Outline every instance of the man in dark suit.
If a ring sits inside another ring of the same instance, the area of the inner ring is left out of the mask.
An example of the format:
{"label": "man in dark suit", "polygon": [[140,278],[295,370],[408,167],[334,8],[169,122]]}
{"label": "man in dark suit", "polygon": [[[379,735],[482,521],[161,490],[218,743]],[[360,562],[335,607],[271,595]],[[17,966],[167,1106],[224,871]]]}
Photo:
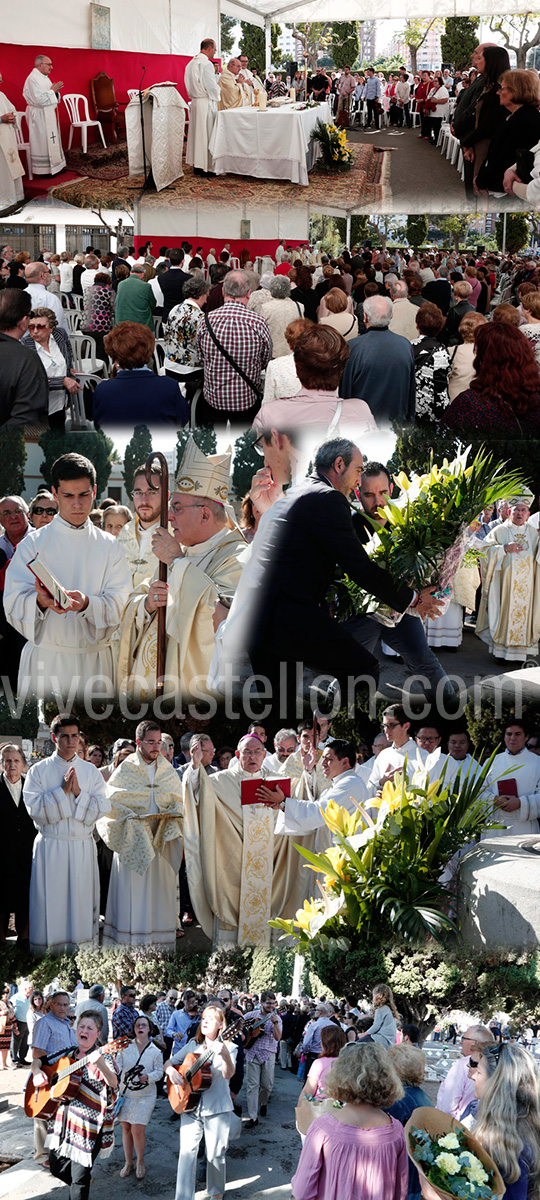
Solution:
{"label": "man in dark suit", "polygon": [[5,743],[0,754],[2,769],[0,776],[0,826],[2,833],[0,856],[0,942],[5,942],[7,936],[10,914],[14,913],[18,944],[27,945],[29,934],[29,893],[33,843],[37,833],[37,829],[26,808],[23,797],[24,780],[23,773],[28,767],[22,750],[14,744]]}
{"label": "man in dark suit", "polygon": [[262,571],[257,596],[247,629],[247,650],[255,673],[266,677],[271,684],[274,701],[278,700],[282,664],[287,664],[288,713],[293,713],[296,696],[296,665],[301,662],[329,680],[338,679],[343,704],[352,702],[356,681],[378,682],[378,660],[330,615],[325,598],[339,568],[364,589],[392,608],[402,612],[412,607],[421,616],[438,614],[439,606],[428,587],[419,594],[409,586],[399,583],[386,571],[372,562],[361,545],[353,527],[349,495],[360,486],[363,466],[363,456],[354,442],[339,438],[322,444],[315,456],[315,472],[291,492],[287,509],[275,524],[266,551],[261,556]]}
{"label": "man in dark suit", "polygon": [[8,288],[0,292],[0,427],[24,430],[29,425],[47,421],[49,397],[47,375],[38,355],[19,343],[28,328],[29,316],[32,306],[31,299],[27,291]]}
{"label": "man in dark suit", "polygon": [[160,287],[164,298],[163,313],[163,323],[165,323],[172,308],[183,302],[183,285],[191,276],[182,269],[184,258],[184,251],[180,246],[170,249],[170,269],[160,277]]}
{"label": "man in dark suit", "polygon": [[130,265],[127,261],[129,251],[127,247],[123,247],[118,252],[111,265],[111,281],[113,290],[116,292],[119,281],[116,277],[115,271],[117,266],[128,266],[129,270]]}
{"label": "man in dark suit", "polygon": [[466,280],[457,280],[453,286],[454,301],[448,313],[445,326],[440,335],[440,339],[446,346],[453,346],[461,343],[463,339],[459,332],[459,326],[463,318],[467,313],[476,311],[468,298],[472,293],[472,285]]}

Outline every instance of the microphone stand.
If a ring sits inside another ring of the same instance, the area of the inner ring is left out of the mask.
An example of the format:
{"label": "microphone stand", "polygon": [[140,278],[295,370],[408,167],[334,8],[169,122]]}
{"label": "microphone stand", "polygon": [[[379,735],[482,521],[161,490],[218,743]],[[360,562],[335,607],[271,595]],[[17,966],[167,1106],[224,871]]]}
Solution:
{"label": "microphone stand", "polygon": [[140,118],[142,142],[144,180],[142,191],[147,191],[154,183],[152,174],[151,165],[147,170],[147,163],[145,139],[145,131],[143,105],[143,99],[142,86],[146,69],[143,64],[142,74],[138,91],[140,111]]}

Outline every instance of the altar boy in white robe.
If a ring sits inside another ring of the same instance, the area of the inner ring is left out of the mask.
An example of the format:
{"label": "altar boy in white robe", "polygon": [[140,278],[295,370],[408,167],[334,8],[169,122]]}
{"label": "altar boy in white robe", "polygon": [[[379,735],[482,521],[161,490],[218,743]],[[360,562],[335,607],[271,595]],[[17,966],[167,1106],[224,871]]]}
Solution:
{"label": "altar boy in white robe", "polygon": [[145,719],[136,728],[137,751],[126,758],[110,776],[111,814],[99,823],[98,830],[106,845],[114,852],[105,919],[103,944],[125,943],[157,945],[167,950],[175,947],[177,903],[177,879],[182,857],[182,783],[179,775],[161,752],[162,732],[158,723]]}
{"label": "altar boy in white robe", "polygon": [[34,175],[54,175],[65,169],[66,163],[62,147],[58,115],[58,108],[63,81],[52,83],[49,77],[53,69],[53,63],[48,55],[38,54],[35,59],[34,69],[29,74],[23,87],[23,95],[28,106],[27,113],[32,170]]}
{"label": "altar boy in white robe", "polygon": [[537,834],[539,830],[540,804],[540,757],[526,748],[527,730],[521,721],[511,718],[506,725],[504,733],[505,750],[495,756],[486,781],[492,796],[500,799],[493,819],[506,827],[501,830],[491,830],[487,836]]}
{"label": "altar boy in white robe", "polygon": [[216,42],[212,39],[204,39],[201,43],[200,52],[188,63],[185,71],[184,82],[191,104],[186,154],[186,162],[194,167],[194,174],[202,175],[213,172],[213,163],[209,151],[209,144],[217,113],[217,105],[222,97],[212,62],[216,52]]}
{"label": "altar boy in white robe", "polygon": [[355,773],[356,757],[356,748],[353,743],[342,739],[331,739],[325,747],[322,756],[322,769],[328,786],[319,799],[313,801],[284,796],[281,791],[270,792],[263,784],[260,789],[260,797],[276,809],[281,810],[278,814],[275,832],[296,835],[317,831],[316,850],[323,853],[332,843],[332,834],[325,821],[324,814],[330,801],[352,813],[357,811],[357,803],[369,806],[368,791],[365,781]]}
{"label": "altar boy in white robe", "polygon": [[[15,109],[3,92],[0,91],[0,211],[15,205],[24,199],[22,177],[25,172],[18,153],[15,131],[16,114]],[[0,73],[0,84],[3,77]]]}
{"label": "altar boy in white robe", "polygon": [[[122,548],[114,537],[98,529],[89,519],[96,492],[96,473],[93,464],[81,454],[69,453],[55,460],[51,474],[52,490],[60,509],[50,524],[28,534],[10,562],[5,578],[4,607],[7,620],[27,640],[21,658],[18,681],[19,694],[32,694],[42,698],[57,696],[59,708],[70,707],[76,698],[83,698],[90,687],[93,696],[112,697],[115,664],[110,643],[131,589],[131,572]],[[50,594],[36,579],[29,566],[38,554],[40,561],[66,591],[71,603],[66,611],[57,605]]]}
{"label": "altar boy in white robe", "polygon": [[26,778],[23,800],[39,832],[34,844],[30,889],[30,947],[34,954],[73,952],[80,946],[97,943],[99,922],[99,880],[96,845],[93,834],[95,824],[110,808],[107,785],[96,767],[78,756],[80,725],[75,716],[56,716],[51,723],[51,737],[56,749],[52,755],[31,765]]}

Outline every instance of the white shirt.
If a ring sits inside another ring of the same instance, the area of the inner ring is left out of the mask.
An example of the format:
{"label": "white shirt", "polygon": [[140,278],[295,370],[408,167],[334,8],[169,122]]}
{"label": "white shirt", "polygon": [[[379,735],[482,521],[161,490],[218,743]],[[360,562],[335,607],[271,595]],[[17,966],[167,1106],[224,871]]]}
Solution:
{"label": "white shirt", "polygon": [[68,333],[68,329],[63,307],[59,298],[53,293],[47,290],[44,285],[35,283],[36,284],[28,284],[25,290],[29,294],[32,304],[33,309],[40,307],[47,307],[53,311],[58,321],[59,326]]}
{"label": "white shirt", "polygon": [[407,758],[408,773],[412,775],[415,769],[424,762],[427,753],[420,750],[417,743],[410,737],[405,744],[398,748],[393,745],[380,753],[376,759],[369,779],[368,794],[372,795],[376,794],[383,776],[389,771],[403,768],[405,758]]}
{"label": "white shirt", "polygon": [[95,276],[100,268],[91,269],[87,268],[82,272],[80,279],[81,288],[83,292],[93,285]]}
{"label": "white shirt", "polygon": [[296,834],[304,833],[324,827],[324,812],[329,801],[332,800],[352,813],[356,811],[355,800],[364,805],[368,796],[368,791],[364,780],[357,776],[354,769],[348,769],[334,778],[330,786],[323,794],[319,800],[311,801],[299,800],[292,797],[286,797],[284,812],[278,812],[275,829],[275,833]]}

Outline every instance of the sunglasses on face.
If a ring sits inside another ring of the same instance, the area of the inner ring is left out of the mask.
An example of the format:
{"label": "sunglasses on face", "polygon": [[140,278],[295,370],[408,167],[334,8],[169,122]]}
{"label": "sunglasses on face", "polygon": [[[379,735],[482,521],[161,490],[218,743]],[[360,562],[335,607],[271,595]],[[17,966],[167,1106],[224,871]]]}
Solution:
{"label": "sunglasses on face", "polygon": [[472,1059],[474,1058],[470,1058],[469,1061],[469,1068],[477,1068],[479,1064],[477,1060]]}
{"label": "sunglasses on face", "polygon": [[33,330],[48,329],[48,323],[38,323],[30,322],[28,327],[30,330],[35,329]]}
{"label": "sunglasses on face", "polygon": [[56,508],[50,507],[45,508],[43,507],[34,507],[33,511],[33,515],[50,515],[55,516],[57,511]]}

